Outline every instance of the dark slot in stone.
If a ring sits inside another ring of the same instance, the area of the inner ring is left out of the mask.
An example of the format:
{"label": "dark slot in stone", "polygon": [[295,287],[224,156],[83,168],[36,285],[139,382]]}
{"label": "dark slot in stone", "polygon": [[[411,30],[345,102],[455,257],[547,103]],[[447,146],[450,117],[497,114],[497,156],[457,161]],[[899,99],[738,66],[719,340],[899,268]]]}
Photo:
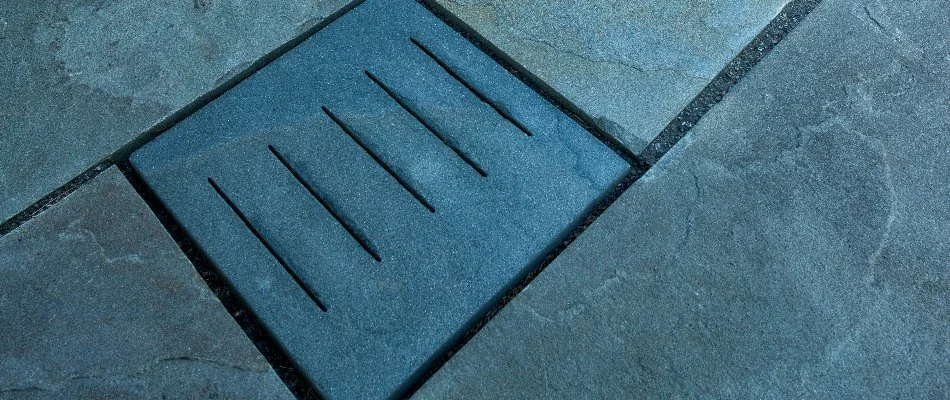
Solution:
{"label": "dark slot in stone", "polygon": [[[620,157],[419,4],[411,0],[367,0],[133,154],[132,165],[314,385],[330,399],[386,398],[402,394],[547,254],[622,178],[630,167]],[[215,188],[226,188],[226,202]]]}

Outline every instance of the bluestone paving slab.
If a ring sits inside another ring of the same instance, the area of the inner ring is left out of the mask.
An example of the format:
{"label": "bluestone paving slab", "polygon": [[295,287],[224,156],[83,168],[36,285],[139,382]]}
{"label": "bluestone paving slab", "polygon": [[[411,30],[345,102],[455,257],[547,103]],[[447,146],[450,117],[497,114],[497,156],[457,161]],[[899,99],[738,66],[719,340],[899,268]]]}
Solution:
{"label": "bluestone paving slab", "polygon": [[426,383],[415,398],[950,398],[950,110],[950,41],[950,3],[944,0],[918,2],[825,0],[657,165],[647,173]]}
{"label": "bluestone paving slab", "polygon": [[635,153],[639,153],[717,74],[790,0],[715,0],[631,1],[597,0],[590,1],[548,0],[436,0],[507,55],[594,119],[597,124]]}
{"label": "bluestone paving slab", "polygon": [[367,0],[132,155],[133,166],[306,374],[327,398],[389,398],[405,392],[503,296],[539,263],[625,176],[630,166],[617,154],[414,0]]}
{"label": "bluestone paving slab", "polygon": [[152,213],[120,173],[112,167],[43,214],[0,239],[0,345],[0,399],[118,399],[141,398],[200,399],[222,398],[290,399],[294,398],[205,284]]}
{"label": "bluestone paving slab", "polygon": [[0,222],[7,219],[138,137],[143,132],[250,65],[254,61],[315,24],[344,5],[346,0],[239,0],[235,1],[59,0],[52,1],[10,0],[0,3],[0,103],[0,209]]}

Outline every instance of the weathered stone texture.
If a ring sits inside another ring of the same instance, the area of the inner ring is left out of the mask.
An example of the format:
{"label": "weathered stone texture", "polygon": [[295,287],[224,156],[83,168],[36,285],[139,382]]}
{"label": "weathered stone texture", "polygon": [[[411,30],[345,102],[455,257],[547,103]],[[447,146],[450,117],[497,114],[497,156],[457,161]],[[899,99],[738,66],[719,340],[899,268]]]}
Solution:
{"label": "weathered stone texture", "polygon": [[950,396],[950,183],[950,42],[941,39],[950,34],[950,2],[939,0],[919,2],[826,0],[724,99],[698,126],[463,348],[417,393],[417,398],[820,398],[945,398]]}
{"label": "weathered stone texture", "polygon": [[215,297],[142,200],[114,167],[35,219],[0,239],[0,345],[0,399],[36,399],[87,398],[106,399],[153,398],[194,399],[227,398],[293,399],[291,394]]}
{"label": "weathered stone texture", "polygon": [[716,0],[632,1],[598,0],[591,1],[547,0],[436,0],[511,57],[592,117],[609,133],[635,152],[640,152],[781,9],[789,0]]}
{"label": "weathered stone texture", "polygon": [[344,5],[346,0],[283,0],[279,1],[245,0],[232,1],[192,0],[171,1],[61,0],[52,1],[8,0],[0,4],[0,103],[0,207],[0,220],[5,220],[128,143],[144,131]]}

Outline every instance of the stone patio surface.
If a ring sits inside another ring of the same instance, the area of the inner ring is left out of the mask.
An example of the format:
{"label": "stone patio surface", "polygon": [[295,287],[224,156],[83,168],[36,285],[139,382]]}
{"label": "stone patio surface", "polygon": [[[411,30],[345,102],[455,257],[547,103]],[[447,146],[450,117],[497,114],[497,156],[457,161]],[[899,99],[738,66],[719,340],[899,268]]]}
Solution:
{"label": "stone patio surface", "polygon": [[[824,0],[667,154],[630,188],[422,386],[414,398],[881,398],[950,399],[950,101],[950,0]],[[116,162],[264,56],[346,6],[347,1],[81,0],[11,1],[0,5],[0,222],[18,228],[0,237],[0,399],[93,398],[245,399],[294,398],[272,367],[221,304],[125,177],[112,167],[34,218],[20,212],[43,209],[39,200],[103,161]],[[571,103],[634,154],[640,152],[786,4],[788,0],[619,1],[435,0],[551,89],[555,98]]]}
{"label": "stone patio surface", "polygon": [[950,42],[934,39],[950,33],[946,1],[924,1],[910,8],[900,1],[860,1],[826,0],[727,96],[664,159],[630,189],[524,291],[510,303],[426,384],[414,398],[890,398],[937,399],[950,397],[950,102]]}

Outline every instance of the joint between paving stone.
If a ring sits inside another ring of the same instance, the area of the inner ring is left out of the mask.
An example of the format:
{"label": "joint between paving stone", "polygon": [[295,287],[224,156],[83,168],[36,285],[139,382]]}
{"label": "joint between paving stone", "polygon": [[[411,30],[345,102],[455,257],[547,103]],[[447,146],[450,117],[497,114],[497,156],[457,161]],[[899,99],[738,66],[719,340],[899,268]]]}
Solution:
{"label": "joint between paving stone", "polygon": [[0,237],[4,236],[20,226],[36,217],[65,198],[80,187],[93,179],[113,165],[110,160],[106,160],[94,165],[62,186],[50,193],[0,224]]}
{"label": "joint between paving stone", "polygon": [[695,126],[704,115],[723,99],[727,92],[744,77],[789,33],[819,4],[822,0],[792,0],[739,52],[691,102],[651,141],[640,155],[641,159],[650,166],[654,165]]}

